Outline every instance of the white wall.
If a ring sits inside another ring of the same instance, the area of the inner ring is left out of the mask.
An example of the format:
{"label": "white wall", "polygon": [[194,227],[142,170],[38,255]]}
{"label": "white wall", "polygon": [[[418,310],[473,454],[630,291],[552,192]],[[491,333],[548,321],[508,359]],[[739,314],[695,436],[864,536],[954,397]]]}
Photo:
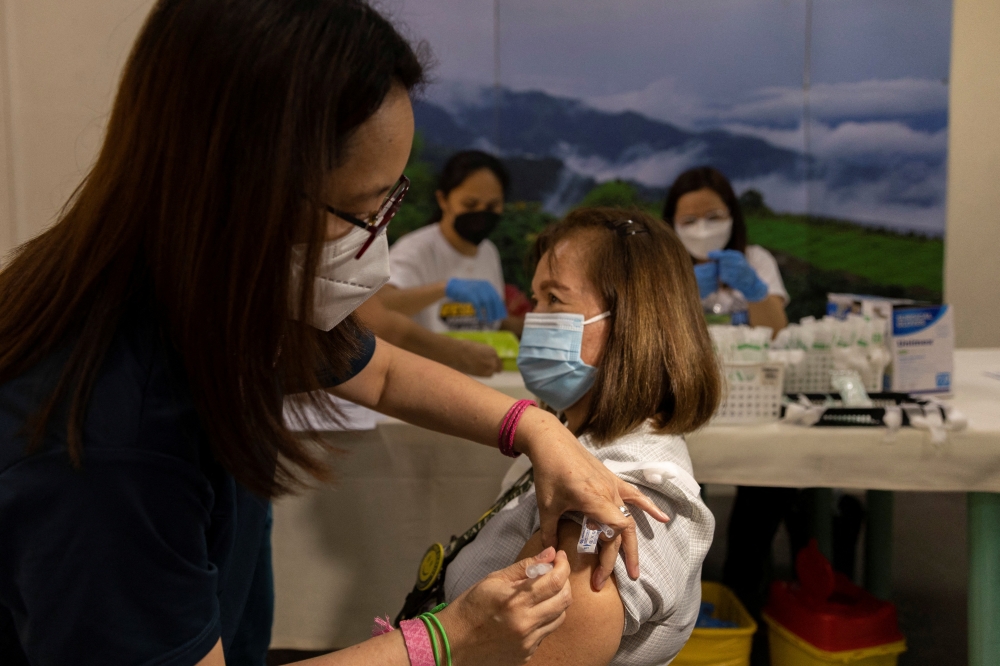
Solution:
{"label": "white wall", "polygon": [[959,347],[1000,347],[1000,171],[1000,0],[955,0],[950,88],[950,113],[945,278],[945,298],[955,309],[957,343]]}
{"label": "white wall", "polygon": [[[0,256],[47,227],[94,158],[118,76],[130,45],[153,0],[0,0]],[[955,306],[959,346],[1000,346],[1000,230],[1000,38],[1000,0],[955,0],[952,62],[948,208],[945,286],[946,299]]]}
{"label": "white wall", "polygon": [[4,127],[0,139],[0,256],[48,227],[95,157],[120,73],[130,47],[153,0],[0,0],[0,96],[0,119]]}

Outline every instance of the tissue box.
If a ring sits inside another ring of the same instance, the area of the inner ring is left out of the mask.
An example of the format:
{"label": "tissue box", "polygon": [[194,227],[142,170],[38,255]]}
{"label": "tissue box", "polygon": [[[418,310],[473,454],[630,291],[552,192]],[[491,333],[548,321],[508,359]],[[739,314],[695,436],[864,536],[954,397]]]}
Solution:
{"label": "tissue box", "polygon": [[950,394],[953,368],[954,336],[953,316],[950,306],[928,304],[906,299],[896,299],[874,296],[830,293],[828,297],[827,315],[843,318],[849,313],[889,319],[889,344],[893,361],[887,372],[885,388],[893,392],[935,394]]}

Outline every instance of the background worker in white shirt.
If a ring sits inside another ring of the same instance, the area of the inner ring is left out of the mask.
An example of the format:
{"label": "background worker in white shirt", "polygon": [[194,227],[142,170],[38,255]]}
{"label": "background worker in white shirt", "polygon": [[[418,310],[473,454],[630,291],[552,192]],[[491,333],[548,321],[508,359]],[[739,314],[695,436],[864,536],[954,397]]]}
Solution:
{"label": "background worker in white shirt", "polygon": [[[663,219],[671,224],[692,257],[703,307],[706,313],[729,315],[733,324],[771,327],[776,333],[787,325],[785,307],[789,301],[775,257],[760,245],[747,245],[747,229],[737,197],[727,178],[717,170],[708,166],[691,169],[679,175],[668,192]],[[799,489],[738,486],[727,529],[726,554],[722,582],[733,590],[752,615],[760,622],[770,576],[769,565],[774,537],[781,523],[792,516],[799,493]],[[758,663],[767,653],[762,632],[754,641],[753,663]],[[798,539],[797,526],[788,525],[794,547]]]}
{"label": "background worker in white shirt", "polygon": [[681,174],[671,186],[666,200],[663,219],[672,226],[692,257],[703,306],[708,313],[731,315],[732,324],[770,327],[776,333],[788,324],[785,312],[789,299],[775,259],[766,249],[758,245],[747,245],[747,230],[739,202],[729,181],[722,173],[712,167],[704,166],[691,169]]}
{"label": "background worker in white shirt", "polygon": [[439,209],[431,224],[401,237],[390,249],[391,279],[378,295],[385,307],[410,316],[418,323],[434,332],[462,330],[495,330],[502,328],[519,332],[518,321],[508,320],[504,299],[504,279],[498,250],[488,237],[499,223],[509,182],[508,172],[498,159],[482,151],[464,151],[451,156],[440,175],[436,198]]}

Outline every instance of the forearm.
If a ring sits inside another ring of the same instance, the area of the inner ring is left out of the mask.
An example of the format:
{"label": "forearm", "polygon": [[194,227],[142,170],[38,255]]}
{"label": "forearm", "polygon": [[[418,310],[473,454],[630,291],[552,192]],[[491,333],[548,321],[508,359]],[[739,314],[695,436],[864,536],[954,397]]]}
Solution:
{"label": "forearm", "polygon": [[[387,666],[411,666],[401,632],[394,631],[339,651],[304,661],[296,662],[294,666],[367,666],[375,663]],[[198,662],[197,666],[225,666],[226,662],[220,638],[211,652]]]}
{"label": "forearm", "polygon": [[304,661],[296,662],[294,666],[368,666],[373,663],[388,666],[410,666],[410,661],[407,655],[405,645],[400,631],[394,631],[358,644],[326,655]]}
{"label": "forearm", "polygon": [[[332,391],[336,395],[391,416],[425,428],[496,447],[500,422],[515,400],[451,369],[379,341],[374,357],[367,368],[358,376]],[[524,415],[517,431],[516,450],[525,451],[528,440],[540,441],[548,431],[556,432],[565,430],[555,417],[539,409],[529,409]]]}
{"label": "forearm", "polygon": [[751,326],[764,326],[772,328],[775,335],[781,330],[787,326],[788,322],[784,307],[784,299],[780,296],[772,294],[757,303],[751,303],[748,307],[749,318]]}
{"label": "forearm", "polygon": [[388,284],[378,292],[377,296],[385,306],[391,310],[410,316],[415,315],[425,308],[444,298],[446,294],[446,282],[441,281],[417,287],[402,289]]}
{"label": "forearm", "polygon": [[500,326],[501,330],[508,331],[512,333],[519,338],[522,336],[524,326],[525,318],[522,314],[522,316],[509,316],[502,321]]}
{"label": "forearm", "polygon": [[379,298],[375,298],[368,301],[356,310],[363,321],[378,337],[393,345],[424,357],[447,365],[450,358],[456,356],[448,343],[454,343],[452,339],[434,333],[413,321],[410,317],[386,307]]}
{"label": "forearm", "polygon": [[458,372],[395,348],[386,376],[385,386],[376,409],[416,425],[491,446],[497,446],[499,426],[506,413],[514,403],[513,399]]}
{"label": "forearm", "polygon": [[457,369],[455,364],[460,356],[459,342],[452,338],[432,332],[407,318],[412,325],[407,327],[403,331],[397,346],[405,350],[449,367]]}

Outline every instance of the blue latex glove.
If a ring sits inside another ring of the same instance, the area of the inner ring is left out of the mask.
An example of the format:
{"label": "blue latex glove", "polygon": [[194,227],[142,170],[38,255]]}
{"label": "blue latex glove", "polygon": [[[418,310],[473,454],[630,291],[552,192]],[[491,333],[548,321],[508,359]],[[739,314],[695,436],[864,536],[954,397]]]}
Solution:
{"label": "blue latex glove", "polygon": [[471,303],[475,308],[480,320],[492,323],[504,319],[507,315],[505,304],[491,283],[484,280],[479,280],[452,278],[446,284],[446,296],[451,300],[462,303]]}
{"label": "blue latex glove", "polygon": [[736,250],[721,250],[708,253],[708,258],[719,263],[719,280],[742,293],[750,303],[759,302],[768,296],[768,285],[760,279],[756,272],[747,262],[744,254]]}
{"label": "blue latex glove", "polygon": [[700,296],[703,299],[716,291],[719,286],[719,278],[718,263],[714,261],[694,265],[694,270]]}

